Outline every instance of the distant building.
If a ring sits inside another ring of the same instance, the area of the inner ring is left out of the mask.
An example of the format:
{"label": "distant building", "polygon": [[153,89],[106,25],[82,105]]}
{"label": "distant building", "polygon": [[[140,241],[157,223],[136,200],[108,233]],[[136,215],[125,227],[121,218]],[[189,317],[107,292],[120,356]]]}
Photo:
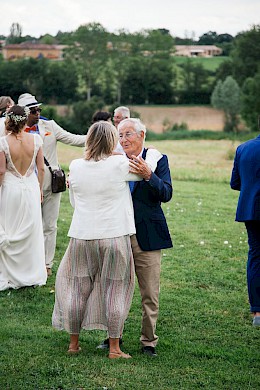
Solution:
{"label": "distant building", "polygon": [[24,42],[20,44],[8,44],[2,47],[3,58],[6,60],[12,60],[24,58],[45,58],[53,60],[63,60],[63,50],[68,46],[64,45],[54,45]]}
{"label": "distant building", "polygon": [[176,50],[173,55],[176,56],[197,57],[209,57],[218,56],[222,54],[222,49],[214,45],[176,45],[175,48]]}

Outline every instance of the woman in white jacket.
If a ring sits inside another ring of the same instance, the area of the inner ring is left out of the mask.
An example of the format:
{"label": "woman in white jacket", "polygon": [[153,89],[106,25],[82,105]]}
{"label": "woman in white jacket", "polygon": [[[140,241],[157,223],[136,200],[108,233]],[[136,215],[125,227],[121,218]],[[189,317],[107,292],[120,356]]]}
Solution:
{"label": "woman in white jacket", "polygon": [[131,356],[122,352],[119,345],[119,338],[123,330],[124,322],[127,317],[130,307],[134,290],[134,266],[130,240],[130,235],[135,234],[134,214],[128,181],[138,181],[144,179],[151,169],[142,162],[142,175],[138,176],[128,172],[135,163],[128,160],[125,156],[112,154],[118,139],[118,133],[115,127],[108,122],[101,121],[93,124],[87,133],[85,158],[72,161],[70,165],[69,185],[70,189],[70,199],[74,212],[68,235],[71,239],[57,272],[55,305],[53,313],[53,326],[59,330],[65,329],[70,335],[69,353],[76,353],[80,351],[79,342],[79,335],[81,328],[107,330],[109,335],[109,358],[130,358]]}

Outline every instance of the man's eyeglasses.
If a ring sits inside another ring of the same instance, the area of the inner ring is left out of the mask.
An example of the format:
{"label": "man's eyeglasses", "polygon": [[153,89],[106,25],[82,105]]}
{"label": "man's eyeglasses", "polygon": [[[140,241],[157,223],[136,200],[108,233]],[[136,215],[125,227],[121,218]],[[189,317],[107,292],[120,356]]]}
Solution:
{"label": "man's eyeglasses", "polygon": [[32,114],[36,114],[38,111],[39,113],[43,110],[41,108],[37,107],[33,108],[30,108],[30,113]]}
{"label": "man's eyeglasses", "polygon": [[135,132],[127,132],[123,134],[121,132],[119,135],[119,140],[121,140],[125,137],[126,139],[130,139],[132,137],[136,134],[138,133]]}

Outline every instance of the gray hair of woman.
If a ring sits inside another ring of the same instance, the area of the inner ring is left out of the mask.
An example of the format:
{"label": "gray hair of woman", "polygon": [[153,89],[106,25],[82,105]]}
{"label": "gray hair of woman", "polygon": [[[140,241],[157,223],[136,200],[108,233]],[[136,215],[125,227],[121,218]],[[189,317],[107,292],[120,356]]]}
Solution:
{"label": "gray hair of woman", "polygon": [[131,125],[129,126],[133,127],[137,134],[139,134],[142,132],[144,132],[144,136],[146,133],[146,128],[144,124],[143,124],[139,118],[128,118],[121,121],[118,126],[118,131],[120,131],[122,127],[126,124]]}
{"label": "gray hair of woman", "polygon": [[89,129],[86,137],[85,158],[87,160],[93,159],[96,161],[98,161],[111,155],[112,155],[118,140],[118,134],[117,130],[110,122],[104,121],[98,121],[93,124]]}

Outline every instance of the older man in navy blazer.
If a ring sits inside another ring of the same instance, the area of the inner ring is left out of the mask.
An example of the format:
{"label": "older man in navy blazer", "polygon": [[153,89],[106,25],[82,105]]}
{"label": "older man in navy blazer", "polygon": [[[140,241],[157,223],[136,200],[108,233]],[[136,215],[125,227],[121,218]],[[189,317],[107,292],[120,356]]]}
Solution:
{"label": "older man in navy blazer", "polygon": [[234,163],[230,184],[232,189],[240,191],[236,214],[236,221],[240,222],[244,222],[247,230],[249,248],[247,266],[247,279],[250,308],[254,316],[253,321],[253,326],[260,326],[260,134],[259,136],[242,144],[237,148]]}
{"label": "older man in navy blazer", "polygon": [[135,269],[138,280],[142,302],[142,312],[143,310],[141,336],[142,352],[152,357],[157,355],[155,349],[159,337],[155,334],[159,308],[160,273],[161,259],[161,250],[172,247],[172,243],[164,214],[161,207],[161,202],[169,202],[172,196],[172,189],[171,178],[167,156],[163,155],[157,164],[157,167],[153,173],[145,161],[147,151],[143,145],[146,131],[145,126],[137,119],[133,118],[129,118],[121,121],[118,127],[120,144],[121,144],[127,157],[133,161],[131,172],[137,173],[143,177],[143,181],[131,183],[130,187],[133,201],[136,232],[136,235],[131,237],[131,241],[135,265]]}

